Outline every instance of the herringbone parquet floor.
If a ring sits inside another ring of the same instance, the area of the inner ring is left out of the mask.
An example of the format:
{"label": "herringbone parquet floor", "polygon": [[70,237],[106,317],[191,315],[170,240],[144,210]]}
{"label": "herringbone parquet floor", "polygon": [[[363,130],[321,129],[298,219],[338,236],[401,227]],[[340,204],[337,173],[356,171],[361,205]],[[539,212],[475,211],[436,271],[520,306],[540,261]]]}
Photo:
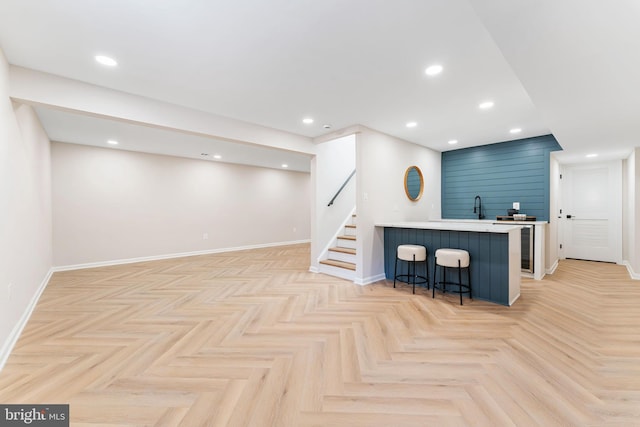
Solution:
{"label": "herringbone parquet floor", "polygon": [[557,272],[540,282],[524,280],[521,299],[511,308],[468,299],[461,308],[455,297],[431,296],[421,289],[414,297],[407,285],[394,290],[389,282],[362,287],[343,280],[308,272],[309,245],[289,246],[75,271],[55,274],[0,376],[0,403],[69,403],[73,426],[368,426],[640,426],[640,284],[629,279],[624,266],[568,260],[561,263]]}

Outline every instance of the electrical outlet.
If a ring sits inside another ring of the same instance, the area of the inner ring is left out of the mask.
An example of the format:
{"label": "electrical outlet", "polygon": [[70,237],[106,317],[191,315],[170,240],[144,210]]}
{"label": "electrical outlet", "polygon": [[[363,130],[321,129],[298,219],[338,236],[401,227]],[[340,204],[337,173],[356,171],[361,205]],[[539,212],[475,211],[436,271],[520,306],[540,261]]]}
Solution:
{"label": "electrical outlet", "polygon": [[209,236],[208,233],[203,233],[202,239],[204,240],[208,240]]}
{"label": "electrical outlet", "polygon": [[293,227],[293,233],[296,233],[297,232],[297,228],[295,227]]}

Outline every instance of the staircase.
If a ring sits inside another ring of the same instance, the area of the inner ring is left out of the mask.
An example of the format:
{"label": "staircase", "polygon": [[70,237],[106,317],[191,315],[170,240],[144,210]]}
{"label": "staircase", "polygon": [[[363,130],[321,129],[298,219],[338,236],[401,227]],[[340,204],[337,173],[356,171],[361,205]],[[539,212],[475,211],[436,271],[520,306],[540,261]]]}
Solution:
{"label": "staircase", "polygon": [[356,261],[356,215],[353,214],[348,223],[344,225],[343,233],[334,240],[333,246],[329,247],[325,256],[327,258],[319,261],[319,272],[351,280],[355,279]]}

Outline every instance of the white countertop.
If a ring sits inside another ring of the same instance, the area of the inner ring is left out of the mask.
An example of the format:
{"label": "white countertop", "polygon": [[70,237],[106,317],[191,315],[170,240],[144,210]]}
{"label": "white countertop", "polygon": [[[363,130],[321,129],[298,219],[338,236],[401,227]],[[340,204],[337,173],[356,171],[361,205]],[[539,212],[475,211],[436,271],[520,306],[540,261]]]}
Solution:
{"label": "white countertop", "polygon": [[504,221],[492,219],[484,219],[480,220],[474,219],[442,219],[437,221],[447,222],[470,223],[474,223],[493,224],[497,223],[504,224],[532,225],[548,224],[548,221],[511,221],[513,220]]}
{"label": "white countertop", "polygon": [[[513,224],[502,223],[496,224],[496,221],[486,220],[444,220],[440,221],[412,222],[400,222],[378,223],[375,224],[376,227],[406,228],[440,230],[496,233],[507,233],[513,230],[517,230],[521,229],[519,224]],[[526,222],[530,224],[534,222]]]}

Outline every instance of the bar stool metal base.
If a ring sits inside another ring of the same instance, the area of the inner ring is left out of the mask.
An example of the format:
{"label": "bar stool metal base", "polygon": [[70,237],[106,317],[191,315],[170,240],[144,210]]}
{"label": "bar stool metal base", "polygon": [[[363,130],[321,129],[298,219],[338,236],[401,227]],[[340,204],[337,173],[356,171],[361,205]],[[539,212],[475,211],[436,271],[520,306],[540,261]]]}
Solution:
{"label": "bar stool metal base", "polygon": [[[464,265],[459,257],[457,260],[457,265],[453,264],[451,258],[451,253],[447,253],[447,259],[443,262],[438,263],[438,250],[436,254],[434,272],[432,298],[435,298],[435,293],[436,289],[442,290],[443,293],[449,292],[460,294],[460,305],[463,305],[463,294],[469,293],[470,300],[472,298],[472,289],[470,275],[470,265],[468,255],[468,253],[465,254]],[[447,281],[447,270],[452,268],[458,270],[458,282]],[[467,284],[463,283],[462,278],[462,270],[465,269],[467,273]],[[442,280],[438,280],[438,268],[439,266],[442,273]],[[453,286],[457,289],[447,289],[447,286]]]}
{"label": "bar stool metal base", "polygon": [[[416,285],[427,284],[427,289],[430,289],[429,282],[429,275],[428,260],[426,248],[422,247],[421,248],[424,252],[416,261],[416,253],[412,253],[411,258],[408,258],[406,251],[407,247],[410,247],[414,245],[401,245],[406,250],[402,251],[400,245],[398,248],[397,255],[395,260],[394,275],[394,289],[396,286],[396,281],[397,281],[409,284],[413,286],[413,294],[415,294],[415,289]],[[398,261],[405,261],[407,264],[407,274],[398,274]],[[417,274],[417,263],[424,262],[425,268],[425,276]]]}

